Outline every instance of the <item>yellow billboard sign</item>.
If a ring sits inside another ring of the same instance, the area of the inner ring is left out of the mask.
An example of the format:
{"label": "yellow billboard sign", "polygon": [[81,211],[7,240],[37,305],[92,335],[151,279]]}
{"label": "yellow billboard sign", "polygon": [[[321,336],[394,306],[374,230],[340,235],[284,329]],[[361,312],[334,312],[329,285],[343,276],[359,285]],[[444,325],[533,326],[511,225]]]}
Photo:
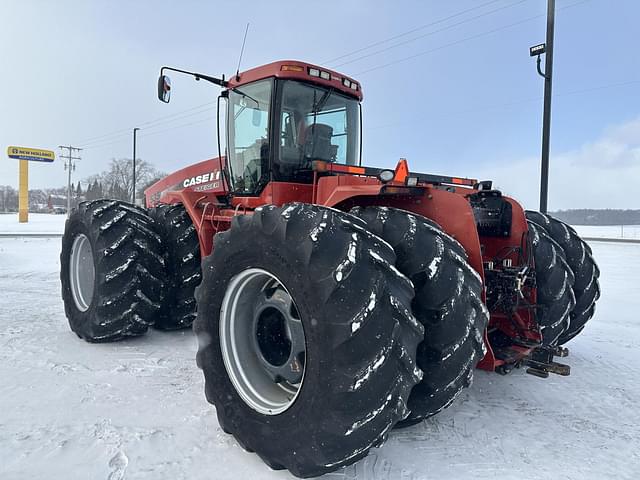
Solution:
{"label": "yellow billboard sign", "polygon": [[55,155],[53,151],[26,147],[12,146],[7,147],[7,154],[9,158],[20,160],[19,171],[19,222],[22,223],[28,222],[29,203],[28,198],[28,161],[34,161],[50,163],[54,161]]}
{"label": "yellow billboard sign", "polygon": [[55,155],[53,151],[47,150],[24,147],[12,146],[7,147],[7,154],[10,158],[22,160],[46,162],[50,163],[54,161]]}

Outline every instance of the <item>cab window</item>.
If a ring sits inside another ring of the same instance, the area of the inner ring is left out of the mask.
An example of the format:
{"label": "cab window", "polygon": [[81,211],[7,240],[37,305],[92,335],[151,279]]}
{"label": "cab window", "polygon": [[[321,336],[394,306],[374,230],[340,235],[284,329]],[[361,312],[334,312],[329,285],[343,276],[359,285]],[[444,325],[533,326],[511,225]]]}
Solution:
{"label": "cab window", "polygon": [[305,182],[309,180],[313,161],[318,160],[354,165],[359,164],[360,129],[359,102],[334,90],[290,80],[280,82],[279,142],[277,159],[274,163],[274,174],[277,179],[283,181],[298,181]]}
{"label": "cab window", "polygon": [[269,79],[248,85],[229,91],[229,107],[228,152],[232,186],[234,193],[241,195],[250,195],[257,194],[268,181],[269,177],[269,109],[273,82]]}

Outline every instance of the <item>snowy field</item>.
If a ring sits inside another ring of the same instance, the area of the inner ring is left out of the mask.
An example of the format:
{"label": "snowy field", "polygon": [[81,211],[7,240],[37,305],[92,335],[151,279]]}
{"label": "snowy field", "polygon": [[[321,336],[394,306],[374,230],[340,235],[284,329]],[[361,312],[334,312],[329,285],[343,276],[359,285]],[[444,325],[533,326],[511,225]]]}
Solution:
{"label": "snowy field", "polygon": [[[0,214],[0,234],[15,233],[25,234],[34,233],[41,233],[62,234],[64,230],[64,226],[66,215],[38,214],[29,214],[29,222],[25,224],[19,224],[17,214]],[[621,238],[640,239],[640,225],[618,226],[582,226],[578,225],[574,227],[580,235],[585,237],[608,238]]]}
{"label": "snowy field", "polygon": [[576,225],[574,227],[581,237],[600,238],[613,238],[640,239],[640,225],[608,226],[594,226]]}
{"label": "snowy field", "polygon": [[32,213],[29,214],[29,221],[26,223],[19,223],[17,213],[6,214],[0,213],[0,234],[7,233],[32,234],[30,233],[49,234],[63,234],[66,215],[60,215]]}
{"label": "snowy field", "polygon": [[[92,345],[81,341],[68,329],[59,292],[59,239],[0,238],[0,480],[102,479],[109,480],[160,479],[292,479],[289,473],[272,471],[253,454],[246,453],[218,427],[214,409],[204,400],[202,376],[194,361],[196,343],[191,331],[165,333],[153,331],[144,337],[116,344]],[[358,464],[324,477],[328,479],[569,479],[636,478],[640,467],[640,374],[640,294],[640,245],[597,242],[591,244],[602,271],[602,295],[596,315],[584,333],[570,344],[572,376],[541,379],[517,371],[506,377],[479,371],[473,386],[448,410],[417,426],[392,433],[387,443]]]}

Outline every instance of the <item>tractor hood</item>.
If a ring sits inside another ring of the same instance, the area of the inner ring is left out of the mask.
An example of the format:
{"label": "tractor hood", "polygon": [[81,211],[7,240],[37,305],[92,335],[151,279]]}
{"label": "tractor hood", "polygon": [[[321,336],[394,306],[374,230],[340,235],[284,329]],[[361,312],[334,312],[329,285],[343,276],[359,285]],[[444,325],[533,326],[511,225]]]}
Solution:
{"label": "tractor hood", "polygon": [[164,178],[160,180],[145,190],[146,207],[151,207],[163,201],[170,193],[179,191],[202,192],[203,194],[224,195],[225,191],[221,169],[225,163],[225,158],[214,158],[197,163],[176,171]]}

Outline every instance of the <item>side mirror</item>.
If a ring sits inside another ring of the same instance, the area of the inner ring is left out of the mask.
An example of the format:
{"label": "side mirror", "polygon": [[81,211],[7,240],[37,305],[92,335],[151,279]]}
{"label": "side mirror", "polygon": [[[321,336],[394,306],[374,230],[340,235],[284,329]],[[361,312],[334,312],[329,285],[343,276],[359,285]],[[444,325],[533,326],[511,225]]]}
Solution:
{"label": "side mirror", "polygon": [[169,77],[165,75],[161,75],[158,80],[158,99],[165,103],[169,103],[170,99],[171,89],[171,82]]}

